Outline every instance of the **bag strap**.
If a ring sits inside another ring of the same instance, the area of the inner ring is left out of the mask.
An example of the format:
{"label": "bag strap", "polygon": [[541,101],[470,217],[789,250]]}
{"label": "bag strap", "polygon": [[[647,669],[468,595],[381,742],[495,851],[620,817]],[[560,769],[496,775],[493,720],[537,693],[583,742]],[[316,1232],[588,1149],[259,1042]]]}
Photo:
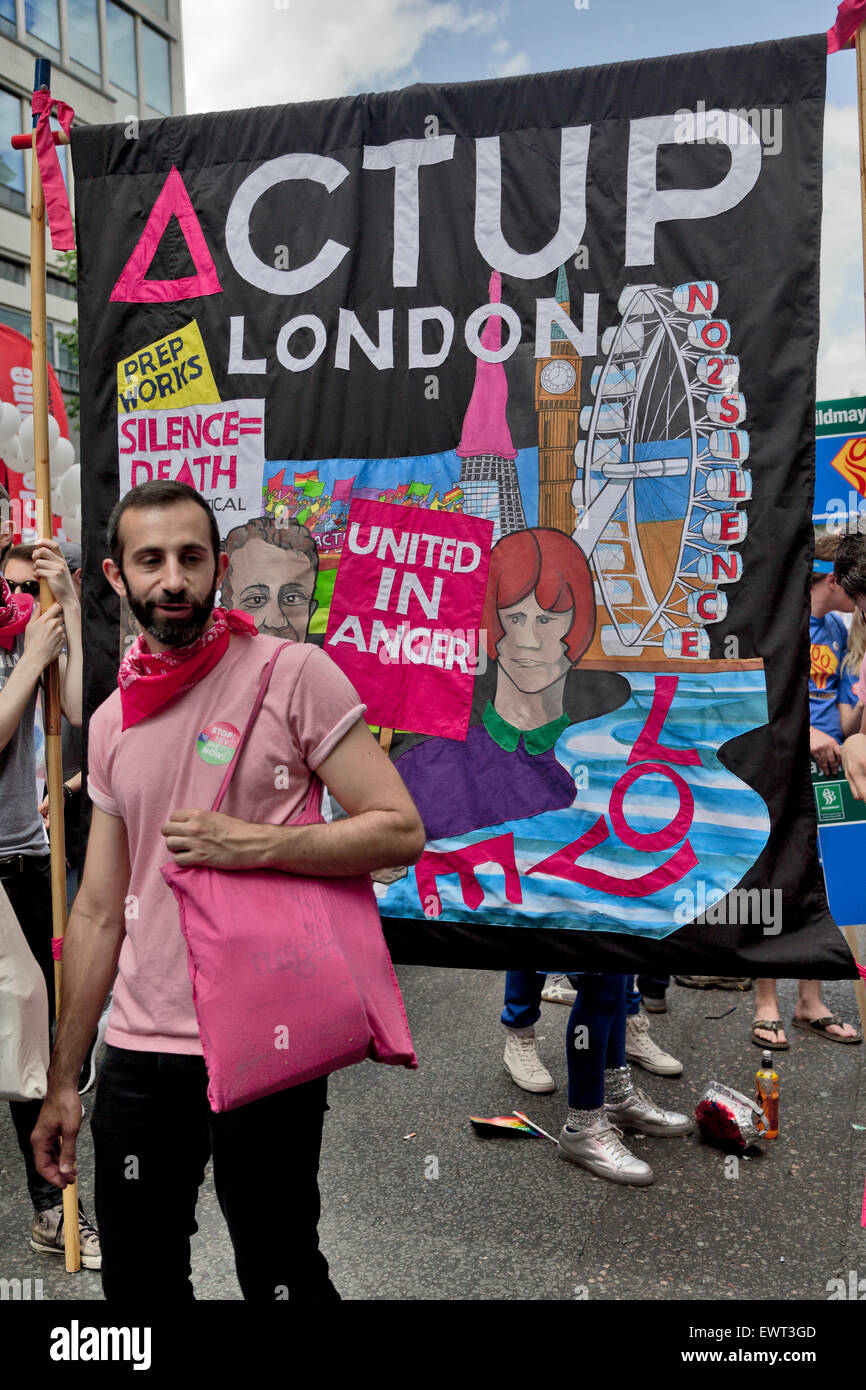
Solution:
{"label": "bag strap", "polygon": [[295,644],[287,640],[276,649],[263,673],[254,703],[233,758],[231,759],[211,809],[214,812],[218,812],[245,745],[262,703],[277,659],[284,649]]}

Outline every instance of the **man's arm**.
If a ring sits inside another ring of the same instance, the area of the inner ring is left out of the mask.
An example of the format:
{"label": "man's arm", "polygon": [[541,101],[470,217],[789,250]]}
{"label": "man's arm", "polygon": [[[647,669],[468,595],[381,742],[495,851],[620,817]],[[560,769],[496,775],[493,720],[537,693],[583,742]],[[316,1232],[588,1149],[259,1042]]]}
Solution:
{"label": "man's arm", "polygon": [[849,736],[860,728],[863,711],[863,707],[860,703],[850,704],[840,702],[838,706],[840,717],[843,739]]}
{"label": "man's arm", "polygon": [[829,775],[839,770],[841,766],[841,749],[839,744],[833,736],[820,729],[810,725],[810,753],[822,773]]}
{"label": "man's arm", "polygon": [[842,766],[854,799],[866,801],[866,727],[866,707],[864,705],[860,730],[846,738],[842,747]]}
{"label": "man's arm", "polygon": [[130,873],[126,823],[94,806],[83,879],[72,908],[64,940],[62,1009],[48,1074],[48,1089],[32,1138],[37,1170],[57,1187],[65,1187],[75,1177],[75,1144],[81,1120],[78,1080],[82,1062],[92,1039],[114,975],[125,930],[124,908]]}
{"label": "man's arm", "polygon": [[33,554],[33,569],[35,578],[48,581],[55,599],[61,605],[66,635],[66,653],[60,657],[61,709],[71,724],[79,727],[82,722],[83,698],[83,658],[80,604],[74,582],[57,543],[52,539],[41,538],[36,544]]}
{"label": "man's arm", "polygon": [[15,732],[44,668],[60,655],[63,646],[64,634],[60,606],[54,604],[42,615],[31,618],[24,631],[24,645],[20,658],[0,692],[0,752],[8,744]]}
{"label": "man's arm", "polygon": [[175,811],[161,830],[177,864],[206,864],[227,869],[267,867],[300,874],[327,877],[348,876],[417,861],[424,849],[425,837],[421,819],[397,771],[360,719],[317,769],[317,774],[348,813],[346,819],[309,826],[277,826],[256,824],[209,811],[183,810]]}

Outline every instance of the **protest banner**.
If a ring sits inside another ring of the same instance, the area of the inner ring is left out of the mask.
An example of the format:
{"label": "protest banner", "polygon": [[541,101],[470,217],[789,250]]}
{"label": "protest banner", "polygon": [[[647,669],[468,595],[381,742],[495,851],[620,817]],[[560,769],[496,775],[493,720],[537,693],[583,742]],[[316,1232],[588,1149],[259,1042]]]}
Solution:
{"label": "protest banner", "polygon": [[[214,498],[231,563],[227,593],[265,631],[319,642],[358,683],[377,720],[396,730],[390,751],[426,822],[427,851],[376,889],[396,958],[459,965],[809,976],[852,974],[851,958],[829,914],[817,858],[806,739],[807,587],[813,459],[825,36],[715,52],[251,111],[143,122],[134,142],[112,126],[76,131],[77,213],[81,230],[81,346],[90,644],[86,695],[90,708],[111,691],[117,659],[110,607],[98,569],[104,520],[122,488],[147,475],[184,476]],[[475,527],[489,528],[489,562],[480,623],[451,609],[465,580],[477,605],[482,577],[363,553],[382,508],[405,519],[388,525],[396,550],[420,534],[479,544]],[[435,630],[476,626],[485,634],[466,712],[469,680]],[[438,661],[385,661],[398,619],[429,630]],[[733,890],[783,903],[768,921],[725,909]],[[251,516],[253,454],[243,455],[240,419],[257,419],[258,506]],[[235,452],[243,513],[212,485]],[[179,398],[200,389],[206,361],[218,398]],[[221,410],[224,431],[205,442],[207,412]],[[237,411],[238,445],[224,438]]]}

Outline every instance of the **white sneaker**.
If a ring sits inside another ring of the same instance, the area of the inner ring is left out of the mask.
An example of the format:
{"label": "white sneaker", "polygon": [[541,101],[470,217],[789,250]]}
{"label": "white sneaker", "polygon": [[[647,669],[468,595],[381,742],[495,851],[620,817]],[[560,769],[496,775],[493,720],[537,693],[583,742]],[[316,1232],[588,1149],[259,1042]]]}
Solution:
{"label": "white sneaker", "polygon": [[571,1005],[576,1001],[577,991],[571,986],[566,975],[559,974],[557,975],[548,975],[541,997],[544,1001]]}
{"label": "white sneaker", "polygon": [[636,1063],[649,1072],[664,1076],[676,1076],[682,1074],[683,1066],[681,1062],[665,1052],[651,1037],[649,1031],[649,1019],[641,1013],[626,1017],[625,1048],[626,1056],[629,1062]]}
{"label": "white sneaker", "polygon": [[[63,1208],[61,1203],[47,1210],[34,1212],[31,1230],[30,1248],[40,1253],[66,1254],[63,1229]],[[84,1269],[101,1270],[101,1252],[98,1234],[93,1225],[79,1208],[79,1229],[80,1263]]]}
{"label": "white sneaker", "polygon": [[534,1034],[521,1035],[509,1030],[507,1036],[504,1055],[505,1068],[515,1083],[523,1090],[534,1093],[548,1093],[554,1091],[555,1087],[554,1079],[539,1059],[536,1049]]}

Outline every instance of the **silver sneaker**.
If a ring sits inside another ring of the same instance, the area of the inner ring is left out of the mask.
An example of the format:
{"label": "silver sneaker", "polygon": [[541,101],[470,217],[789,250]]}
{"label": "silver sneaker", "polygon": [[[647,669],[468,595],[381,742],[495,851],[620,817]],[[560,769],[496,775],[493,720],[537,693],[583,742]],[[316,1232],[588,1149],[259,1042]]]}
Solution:
{"label": "silver sneaker", "polygon": [[572,1005],[576,1001],[577,993],[568,980],[567,976],[559,974],[560,975],[548,975],[541,995],[542,1001]]}
{"label": "silver sneaker", "polygon": [[504,1065],[512,1080],[523,1090],[534,1093],[548,1093],[555,1090],[555,1081],[539,1058],[536,1049],[534,1034],[520,1035],[512,1031],[508,1031],[504,1054]]}
{"label": "silver sneaker", "polygon": [[[33,1218],[30,1245],[33,1250],[42,1253],[65,1254],[63,1222],[63,1203],[43,1211],[36,1211]],[[98,1233],[83,1212],[79,1211],[79,1234],[81,1266],[86,1269],[101,1270],[101,1252]]]}
{"label": "silver sneaker", "polygon": [[608,1115],[602,1114],[591,1126],[574,1131],[563,1125],[559,1139],[560,1157],[585,1168],[596,1175],[617,1183],[643,1186],[653,1183],[654,1175],[649,1165],[633,1155],[622,1142],[622,1131],[612,1124]]}
{"label": "silver sneaker", "polygon": [[635,1087],[625,1099],[616,1103],[605,1102],[604,1109],[613,1124],[620,1127],[624,1131],[659,1137],[686,1135],[693,1130],[693,1121],[684,1114],[665,1110],[659,1106],[640,1088]]}
{"label": "silver sneaker", "polygon": [[629,1062],[636,1063],[645,1070],[654,1074],[665,1076],[676,1076],[682,1074],[683,1066],[681,1062],[665,1052],[651,1037],[649,1031],[650,1025],[649,1020],[643,1013],[626,1017],[625,1046],[626,1056]]}

